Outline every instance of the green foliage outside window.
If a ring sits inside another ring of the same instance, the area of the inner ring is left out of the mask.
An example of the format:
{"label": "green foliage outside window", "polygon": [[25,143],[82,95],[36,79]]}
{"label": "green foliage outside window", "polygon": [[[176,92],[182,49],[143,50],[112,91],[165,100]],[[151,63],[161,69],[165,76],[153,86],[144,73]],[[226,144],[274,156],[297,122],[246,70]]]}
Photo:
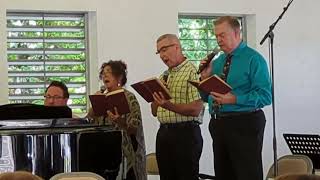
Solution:
{"label": "green foliage outside window", "polygon": [[[218,46],[216,38],[213,32],[214,27],[213,22],[219,17],[215,16],[206,16],[180,15],[178,20],[179,28],[179,37],[184,55],[192,62],[197,66],[198,66],[201,60],[206,57],[206,55],[210,53]],[[239,22],[242,23],[242,18],[239,16]]]}

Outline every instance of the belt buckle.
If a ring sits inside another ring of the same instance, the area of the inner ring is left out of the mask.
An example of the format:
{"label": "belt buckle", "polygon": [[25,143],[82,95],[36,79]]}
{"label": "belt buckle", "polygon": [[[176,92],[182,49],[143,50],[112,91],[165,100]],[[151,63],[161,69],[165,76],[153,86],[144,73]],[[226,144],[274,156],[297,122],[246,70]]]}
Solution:
{"label": "belt buckle", "polygon": [[218,116],[218,113],[212,113],[211,115],[211,119],[212,118],[215,120],[217,120]]}

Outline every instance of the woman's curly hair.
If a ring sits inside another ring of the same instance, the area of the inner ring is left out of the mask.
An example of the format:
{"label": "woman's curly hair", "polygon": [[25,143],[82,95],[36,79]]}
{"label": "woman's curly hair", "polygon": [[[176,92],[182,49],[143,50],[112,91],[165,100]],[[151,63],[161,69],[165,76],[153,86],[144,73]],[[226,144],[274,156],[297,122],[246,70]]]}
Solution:
{"label": "woman's curly hair", "polygon": [[127,81],[127,67],[126,63],[125,63],[121,60],[111,60],[107,62],[106,62],[101,65],[99,75],[99,79],[102,80],[104,71],[104,69],[106,66],[110,66],[113,75],[118,78],[121,77],[121,86],[125,85]]}

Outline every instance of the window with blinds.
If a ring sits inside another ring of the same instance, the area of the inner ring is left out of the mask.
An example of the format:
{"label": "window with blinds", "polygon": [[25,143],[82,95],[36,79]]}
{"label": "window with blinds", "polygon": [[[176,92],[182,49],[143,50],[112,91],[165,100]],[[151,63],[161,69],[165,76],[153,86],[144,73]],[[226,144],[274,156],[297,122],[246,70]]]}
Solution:
{"label": "window with blinds", "polygon": [[[179,15],[178,23],[179,27],[179,37],[184,55],[192,62],[198,67],[201,60],[208,54],[212,52],[214,48],[218,46],[216,38],[213,31],[213,22],[220,16],[206,16],[184,15]],[[238,17],[241,26],[242,34],[244,34],[243,29],[244,17]]]}
{"label": "window with blinds", "polygon": [[73,110],[73,112],[79,113],[86,112],[87,106],[87,76],[86,72],[87,68],[87,57],[86,18],[86,14],[70,14],[64,13],[60,14],[46,13],[19,13],[7,12],[7,53],[8,69],[9,103],[26,103],[43,104],[45,88],[49,85],[51,81],[56,80],[64,82],[69,89],[70,97],[68,104]]}

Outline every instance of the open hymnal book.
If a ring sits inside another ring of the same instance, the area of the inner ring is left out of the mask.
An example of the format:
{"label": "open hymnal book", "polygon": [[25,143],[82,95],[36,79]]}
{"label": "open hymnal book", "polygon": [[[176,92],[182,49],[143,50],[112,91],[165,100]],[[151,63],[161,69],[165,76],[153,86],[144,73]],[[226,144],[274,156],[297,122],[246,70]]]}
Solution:
{"label": "open hymnal book", "polygon": [[133,89],[134,89],[148,102],[153,102],[154,100],[153,96],[152,96],[155,92],[159,93],[160,92],[164,95],[165,99],[171,99],[171,96],[168,89],[166,87],[158,78],[149,78],[151,79],[144,80],[131,85]]}
{"label": "open hymnal book", "polygon": [[187,81],[198,89],[206,93],[215,92],[223,94],[225,94],[232,90],[232,87],[224,81],[218,76],[217,75],[213,75],[209,77],[204,79],[199,82],[200,81],[189,81],[191,80]]}
{"label": "open hymnal book", "polygon": [[113,91],[106,93],[108,94],[96,95],[89,95],[90,103],[91,101],[93,111],[96,117],[97,116],[102,116],[106,115],[107,110],[109,110],[114,113],[115,113],[114,108],[116,107],[117,110],[120,115],[123,114],[129,113],[130,111],[129,105],[123,88],[118,90]]}

